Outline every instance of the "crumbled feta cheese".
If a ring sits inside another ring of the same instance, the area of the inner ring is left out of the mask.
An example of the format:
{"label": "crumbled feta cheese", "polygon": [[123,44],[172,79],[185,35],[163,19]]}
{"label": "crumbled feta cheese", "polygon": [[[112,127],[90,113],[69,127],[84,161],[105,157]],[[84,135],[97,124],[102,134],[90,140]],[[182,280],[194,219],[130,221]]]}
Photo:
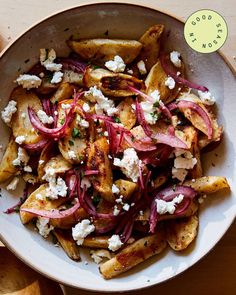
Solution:
{"label": "crumbled feta cheese", "polygon": [[204,103],[202,104],[209,105],[213,105],[215,102],[216,101],[213,95],[208,91],[204,92],[202,91],[198,91],[198,95],[201,100]]}
{"label": "crumbled feta cheese", "polygon": [[83,119],[82,118],[79,122],[79,124],[81,127],[88,128],[89,126],[89,122]]}
{"label": "crumbled feta cheese", "polygon": [[21,75],[16,79],[16,82],[24,88],[29,89],[33,88],[37,88],[41,85],[42,81],[40,78],[35,75],[25,74]]}
{"label": "crumbled feta cheese", "polygon": [[39,165],[41,165],[46,161],[43,160],[39,160]]}
{"label": "crumbled feta cheese", "polygon": [[120,239],[119,235],[112,235],[111,238],[108,239],[108,249],[112,251],[117,251],[123,244]]}
{"label": "crumbled feta cheese", "polygon": [[180,53],[176,51],[172,51],[170,54],[170,59],[173,64],[177,67],[181,67],[181,61],[180,57],[181,55]]}
{"label": "crumbled feta cheese", "polygon": [[40,121],[44,124],[51,124],[55,121],[54,120],[52,116],[48,116],[43,110],[39,110],[37,113],[37,115]]}
{"label": "crumbled feta cheese", "polygon": [[21,116],[24,120],[26,117],[26,113],[24,111],[21,115]]}
{"label": "crumbled feta cheese", "polygon": [[82,245],[85,237],[86,237],[95,230],[95,226],[92,224],[91,224],[90,220],[86,219],[84,219],[73,227],[72,228],[72,234],[73,238],[76,242],[78,245]]}
{"label": "crumbled feta cheese", "polygon": [[120,191],[118,187],[114,184],[112,184],[112,193],[117,194],[119,194]]}
{"label": "crumbled feta cheese", "polygon": [[156,209],[158,214],[162,215],[167,213],[172,214],[174,213],[176,208],[175,206],[183,201],[184,197],[184,195],[183,194],[179,194],[179,195],[175,197],[172,201],[168,201],[168,202],[161,199],[157,199],[155,200],[156,204]]}
{"label": "crumbled feta cheese", "polygon": [[192,179],[192,182],[195,183],[196,181],[196,179]]}
{"label": "crumbled feta cheese", "polygon": [[112,159],[112,156],[110,155],[107,156],[109,157],[107,158]]}
{"label": "crumbled feta cheese", "polygon": [[120,56],[116,55],[114,58],[114,60],[107,61],[105,64],[106,67],[110,70],[117,73],[118,72],[124,72],[126,66],[123,60]]}
{"label": "crumbled feta cheese", "polygon": [[36,199],[39,200],[44,200],[45,199],[41,193],[37,193],[39,194],[36,194]]}
{"label": "crumbled feta cheese", "polygon": [[147,72],[145,64],[143,60],[140,60],[137,64],[137,66],[141,75],[145,75]]}
{"label": "crumbled feta cheese", "polygon": [[47,55],[47,49],[40,49],[40,59],[41,65],[42,65],[48,70],[54,72],[59,72],[62,68],[62,64],[53,63],[56,58],[56,53],[54,49],[50,49]]}
{"label": "crumbled feta cheese", "polygon": [[118,110],[115,106],[113,101],[104,96],[102,92],[95,86],[94,86],[89,89],[89,90],[85,92],[85,97],[91,96],[91,94],[96,101],[95,110],[96,114],[100,115],[103,114],[103,110],[104,111],[109,115],[107,116],[112,116],[118,112]]}
{"label": "crumbled feta cheese", "polygon": [[115,204],[113,211],[113,215],[115,216],[119,215],[120,211],[116,205]]}
{"label": "crumbled feta cheese", "polygon": [[109,251],[104,249],[99,249],[101,250],[94,250],[90,251],[91,258],[93,259],[96,264],[98,264],[102,262],[104,258],[111,259],[111,255]]}
{"label": "crumbled feta cheese", "polygon": [[59,71],[57,73],[56,71],[53,75],[51,82],[52,84],[56,84],[61,82],[63,77],[63,73]]}
{"label": "crumbled feta cheese", "polygon": [[175,87],[175,81],[172,77],[168,76],[165,81],[165,86],[166,86],[170,89],[174,89]]}
{"label": "crumbled feta cheese", "polygon": [[178,169],[193,169],[193,168],[197,162],[197,159],[195,158],[184,158],[180,156],[180,157],[175,158],[174,163],[174,167]]}
{"label": "crumbled feta cheese", "polygon": [[69,159],[75,160],[76,158],[77,160],[77,157],[74,151],[73,150],[69,150],[71,151],[68,151],[68,155]]}
{"label": "crumbled feta cheese", "polygon": [[128,69],[130,70],[127,70],[127,73],[131,75],[135,74],[134,73],[132,69]]}
{"label": "crumbled feta cheese", "polygon": [[40,72],[42,73],[39,73],[39,77],[42,78],[46,77],[45,76],[44,72]]}
{"label": "crumbled feta cheese", "polygon": [[108,131],[105,131],[104,134],[104,136],[108,137],[109,133],[108,135]]}
{"label": "crumbled feta cheese", "polygon": [[126,202],[123,206],[123,210],[128,211],[129,211],[130,207],[131,206],[127,203]]}
{"label": "crumbled feta cheese", "polygon": [[24,169],[25,172],[30,172],[28,173],[32,172],[32,168],[29,166],[25,166]]}
{"label": "crumbled feta cheese", "polygon": [[89,112],[90,110],[90,106],[86,103],[84,103],[82,107],[85,112]]}
{"label": "crumbled feta cheese", "polygon": [[57,116],[58,115],[58,111],[54,111],[54,115]]}
{"label": "crumbled feta cheese", "polygon": [[2,120],[7,124],[9,124],[11,122],[12,116],[17,110],[17,102],[13,100],[11,100],[1,113]]}
{"label": "crumbled feta cheese", "polygon": [[71,109],[71,104],[67,104],[63,103],[62,102],[61,107],[64,111],[65,110]]}
{"label": "crumbled feta cheese", "polygon": [[65,181],[60,177],[56,178],[49,182],[49,188],[46,189],[46,196],[51,199],[58,199],[58,196],[65,197],[66,197],[68,188],[67,187]]}
{"label": "crumbled feta cheese", "polygon": [[139,211],[139,213],[142,217],[144,214],[144,213],[141,209],[141,211]]}
{"label": "crumbled feta cheese", "polygon": [[154,104],[156,102],[160,102],[160,94],[159,90],[154,90],[154,91],[150,93],[150,95],[154,100]]}
{"label": "crumbled feta cheese", "polygon": [[178,71],[176,74],[178,76],[182,75],[180,74],[182,73]]}
{"label": "crumbled feta cheese", "polygon": [[123,204],[123,196],[121,194],[119,198],[115,200],[117,204],[118,203],[119,205],[119,203]]}
{"label": "crumbled feta cheese", "polygon": [[160,96],[160,94],[158,90],[154,90],[150,95],[153,99],[153,102],[147,101],[142,101],[140,104],[144,114],[145,119],[147,122],[147,123],[152,125],[155,124],[158,118],[155,112],[156,112],[157,108],[156,109],[155,103],[161,103]]}
{"label": "crumbled feta cheese", "polygon": [[18,149],[18,154],[16,159],[12,161],[13,165],[16,166],[20,166],[21,164],[26,165],[28,163],[29,159],[29,157],[25,149],[24,149],[20,147]]}
{"label": "crumbled feta cheese", "polygon": [[24,137],[26,136],[21,135],[23,136],[18,136],[15,138],[15,142],[19,144],[23,144],[26,138]]}
{"label": "crumbled feta cheese", "polygon": [[90,188],[91,187],[91,183],[88,177],[83,177],[82,181],[81,182],[81,188],[85,188],[83,187],[86,186],[86,188]]}
{"label": "crumbled feta cheese", "polygon": [[49,225],[49,218],[39,217],[38,218],[36,224],[37,229],[38,227],[39,234],[45,238],[47,238],[51,230],[52,230],[55,228],[51,225]]}
{"label": "crumbled feta cheese", "polygon": [[185,169],[177,169],[173,167],[172,168],[172,176],[173,180],[175,178],[181,181],[182,182],[184,181],[188,173],[189,172]]}
{"label": "crumbled feta cheese", "polygon": [[139,175],[139,166],[140,166],[142,162],[139,159],[135,150],[133,149],[135,148],[129,148],[125,150],[124,149],[123,159],[121,160],[118,158],[114,158],[114,165],[120,167],[122,172],[129,178],[131,178],[133,182],[137,182]]}
{"label": "crumbled feta cheese", "polygon": [[6,188],[8,190],[15,190],[19,182],[19,178],[18,177],[14,177],[11,182],[10,182]]}

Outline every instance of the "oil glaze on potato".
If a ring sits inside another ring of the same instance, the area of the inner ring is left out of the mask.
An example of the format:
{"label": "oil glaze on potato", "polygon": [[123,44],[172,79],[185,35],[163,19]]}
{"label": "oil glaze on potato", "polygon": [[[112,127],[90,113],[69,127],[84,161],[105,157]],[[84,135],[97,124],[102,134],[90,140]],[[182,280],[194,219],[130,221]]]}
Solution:
{"label": "oil glaze on potato", "polygon": [[72,168],[71,162],[70,164],[62,155],[57,155],[49,160],[45,166],[44,168],[45,172],[47,170],[45,169],[52,168],[55,170],[55,174],[62,174],[66,172]]}
{"label": "oil glaze on potato", "polygon": [[61,83],[59,87],[56,91],[52,96],[50,99],[52,103],[54,103],[59,102],[63,100],[70,99],[74,91],[74,87],[69,83],[65,82],[66,83]]}
{"label": "oil glaze on potato", "polygon": [[133,128],[136,122],[136,115],[132,107],[133,103],[134,105],[134,101],[132,98],[128,97],[120,102],[117,107],[119,111],[118,115],[121,122],[124,126],[126,128],[129,130]]}
{"label": "oil glaze on potato", "polygon": [[91,62],[91,60],[97,60],[104,63],[109,60],[113,60],[114,56],[119,55],[123,59],[126,64],[131,63],[138,55],[142,47],[141,43],[135,40],[131,40],[109,39],[83,39],[85,40],[75,41],[69,40],[67,43],[71,49],[81,56],[85,60]]}
{"label": "oil glaze on potato", "polygon": [[[12,120],[12,128],[13,134],[15,138],[18,136],[25,136],[25,140],[24,143],[27,144],[31,144],[39,142],[42,138],[42,136],[37,133],[31,124],[28,114],[28,107],[29,107],[33,108],[36,114],[38,110],[42,110],[42,106],[40,101],[39,99],[33,92],[27,91],[24,89],[19,87],[15,89],[14,90],[11,95],[11,100],[15,100],[17,103],[17,112],[13,115]],[[23,116],[21,115],[24,114]]]}

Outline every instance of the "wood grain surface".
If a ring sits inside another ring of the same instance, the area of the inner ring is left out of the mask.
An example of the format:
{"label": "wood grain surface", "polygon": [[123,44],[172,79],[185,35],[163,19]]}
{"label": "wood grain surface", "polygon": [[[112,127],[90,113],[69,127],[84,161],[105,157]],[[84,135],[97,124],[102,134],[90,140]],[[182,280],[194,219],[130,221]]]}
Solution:
{"label": "wood grain surface", "polygon": [[[236,221],[215,248],[205,257],[198,263],[190,269],[177,277],[169,281],[154,287],[141,291],[135,292],[135,294],[145,295],[158,294],[182,294],[187,293],[193,295],[206,295],[210,294],[219,295],[232,295],[236,294],[236,285],[235,281],[236,275]],[[0,0],[0,50],[30,26],[43,18],[63,9],[75,6],[79,3],[87,3],[89,0],[52,0],[48,1],[26,0]],[[207,8],[217,11],[224,17],[228,25],[229,31],[228,38],[221,51],[225,54],[232,66],[236,69],[236,17],[235,0],[200,0],[196,1],[192,0],[166,0],[162,1],[152,0],[131,0],[128,2],[145,5],[147,2],[154,8],[168,12],[184,20],[192,13],[197,10]],[[8,276],[8,280],[12,281],[13,286],[15,279],[19,285],[19,280],[21,273],[19,270],[22,266],[17,259],[16,264],[12,264]],[[32,272],[27,267],[26,278],[24,281],[25,287],[27,292],[21,294],[50,294],[50,293],[31,293],[30,287],[34,281],[31,278]],[[95,294],[66,287],[65,292],[69,295],[76,295]],[[0,252],[0,256],[5,255],[11,261],[9,251],[1,247]],[[0,274],[0,291],[3,289],[4,281]],[[4,291],[0,294],[19,294],[17,293],[8,293]],[[115,1],[109,0],[105,2],[123,2],[119,0]],[[53,294],[61,294],[56,292],[50,292]],[[0,269],[3,267],[0,260]],[[106,1],[96,1],[100,3]],[[6,263],[4,267],[8,267]]]}

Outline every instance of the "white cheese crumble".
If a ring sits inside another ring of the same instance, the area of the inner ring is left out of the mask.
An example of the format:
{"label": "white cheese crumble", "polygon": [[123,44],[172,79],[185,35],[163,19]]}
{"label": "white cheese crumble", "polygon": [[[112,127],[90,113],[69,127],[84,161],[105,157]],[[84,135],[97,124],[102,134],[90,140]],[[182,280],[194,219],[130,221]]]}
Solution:
{"label": "white cheese crumble", "polygon": [[39,160],[39,164],[41,165],[46,161],[43,160]]}
{"label": "white cheese crumble", "polygon": [[128,69],[130,70],[127,70],[127,73],[131,75],[135,74],[134,73],[132,69]]}
{"label": "white cheese crumble", "polygon": [[39,200],[44,200],[44,198],[42,194],[41,193],[37,193],[36,195],[36,199]]}
{"label": "white cheese crumble", "polygon": [[88,177],[83,177],[83,179],[81,181],[81,188],[84,188],[86,186],[87,189],[91,187],[91,183]]}
{"label": "white cheese crumble", "polygon": [[64,111],[65,110],[71,109],[71,104],[67,104],[63,103],[62,102],[61,107]]}
{"label": "white cheese crumble", "polygon": [[11,122],[12,116],[17,110],[17,102],[13,100],[11,100],[1,113],[2,120],[7,124],[9,124]]}
{"label": "white cheese crumble", "polygon": [[58,199],[58,196],[65,197],[66,197],[67,193],[67,189],[68,189],[64,180],[60,177],[58,177],[57,180],[50,181],[49,184],[49,188],[46,189],[46,196],[50,198],[51,199]]}
{"label": "white cheese crumble", "polygon": [[96,264],[100,264],[103,260],[104,258],[111,259],[111,255],[109,251],[104,249],[99,249],[101,250],[91,250],[90,253],[91,257],[94,261]]}
{"label": "white cheese crumble", "polygon": [[209,105],[213,105],[215,102],[216,101],[214,97],[209,91],[205,92],[201,91],[198,91],[198,95],[201,100],[204,103],[202,104]]}
{"label": "white cheese crumble", "polygon": [[18,136],[15,138],[15,142],[19,144],[23,144],[26,138],[24,137],[26,136],[21,135],[23,136]]}
{"label": "white cheese crumble", "polygon": [[28,173],[32,172],[32,168],[29,166],[25,166],[24,169],[25,172],[30,172]]}
{"label": "white cheese crumble", "polygon": [[56,71],[53,75],[51,82],[52,84],[56,84],[61,82],[63,77],[63,73],[59,71],[57,73]]}
{"label": "white cheese crumble", "polygon": [[115,216],[119,215],[120,211],[117,206],[118,205],[115,205],[113,211],[113,215]]}
{"label": "white cheese crumble", "polygon": [[77,245],[82,245],[85,237],[86,237],[95,230],[95,226],[92,224],[91,224],[90,220],[86,219],[84,219],[73,227],[72,228],[72,236],[75,241],[76,241]]}
{"label": "white cheese crumble", "polygon": [[120,239],[119,235],[112,235],[111,238],[108,239],[108,249],[112,251],[117,251],[123,244]]}
{"label": "white cheese crumble", "polygon": [[143,60],[140,60],[137,64],[137,66],[141,75],[145,75],[147,72],[145,64]]}
{"label": "white cheese crumble", "polygon": [[24,120],[26,117],[26,113],[24,111],[21,115],[21,116]]}
{"label": "white cheese crumble", "polygon": [[69,159],[75,160],[77,157],[74,151],[73,150],[69,150],[71,151],[68,151],[68,155]]}
{"label": "white cheese crumble", "polygon": [[150,95],[153,99],[153,102],[147,101],[142,101],[140,104],[141,107],[143,111],[145,119],[146,120],[148,124],[152,125],[156,123],[157,119],[157,117],[155,114],[155,113],[157,109],[155,106],[155,103],[159,103],[161,102],[160,98],[160,94],[158,90],[154,90]]}
{"label": "white cheese crumble", "polygon": [[90,107],[88,103],[84,103],[82,107],[82,108],[85,112],[89,112],[90,111]]}
{"label": "white cheese crumble", "polygon": [[170,90],[171,88],[171,90],[175,88],[175,81],[172,77],[168,76],[165,81],[165,86],[167,86]]}
{"label": "white cheese crumble", "polygon": [[114,58],[114,60],[107,61],[105,64],[106,67],[110,70],[116,73],[120,72],[124,72],[126,65],[123,60],[120,56],[116,55]]}
{"label": "white cheese crumble", "polygon": [[79,122],[79,124],[81,127],[88,128],[89,126],[89,122],[83,119],[82,118]]}
{"label": "white cheese crumble", "polygon": [[177,169],[173,167],[172,168],[172,176],[173,180],[175,178],[181,181],[182,182],[184,181],[188,173],[189,172],[185,169]]}
{"label": "white cheese crumble", "polygon": [[88,97],[92,95],[93,97],[96,101],[95,110],[96,114],[100,115],[103,114],[103,111],[107,113],[109,115],[107,116],[112,116],[118,112],[118,110],[115,106],[113,101],[104,96],[102,92],[95,86],[94,86],[89,89],[89,90],[85,92],[85,97]]}
{"label": "white cheese crumble", "polygon": [[16,82],[24,88],[29,89],[33,88],[37,88],[41,85],[42,81],[40,78],[35,75],[25,74],[21,75],[16,79]]}
{"label": "white cheese crumble", "polygon": [[24,149],[20,147],[18,149],[18,154],[16,159],[12,161],[12,164],[15,166],[20,166],[22,164],[25,166],[28,162],[29,161],[29,157],[25,149]]}
{"label": "white cheese crumble", "polygon": [[114,184],[112,184],[112,193],[117,194],[119,194],[120,191],[118,187]]}
{"label": "white cheese crumble", "polygon": [[139,177],[139,166],[143,163],[139,159],[135,150],[133,149],[135,148],[129,148],[125,150],[124,149],[123,159],[121,160],[118,158],[114,158],[114,160],[113,164],[116,166],[120,167],[122,172],[129,178],[132,179],[133,182],[137,182]]}
{"label": "white cheese crumble", "polygon": [[11,181],[6,188],[8,190],[15,190],[19,182],[19,178],[18,177],[14,177]]}
{"label": "white cheese crumble", "polygon": [[170,54],[170,59],[173,64],[177,67],[179,67],[177,68],[181,67],[181,61],[180,57],[181,55],[180,53],[176,51],[172,51]]}
{"label": "white cheese crumble", "polygon": [[46,49],[40,49],[40,61],[41,65],[42,65],[48,70],[54,72],[59,72],[62,68],[62,64],[53,63],[56,58],[56,53],[54,49],[50,49],[48,52]]}
{"label": "white cheese crumble", "polygon": [[121,194],[119,198],[115,200],[117,204],[118,203],[119,205],[119,203],[123,204],[123,196]]}
{"label": "white cheese crumble", "polygon": [[37,115],[40,121],[44,124],[51,124],[55,121],[54,120],[52,116],[48,116],[43,110],[39,110],[37,113]]}
{"label": "white cheese crumble", "polygon": [[167,201],[169,202],[159,199],[157,199],[155,200],[156,204],[156,209],[158,214],[162,215],[167,213],[172,214],[174,214],[176,208],[175,206],[183,201],[184,197],[184,195],[183,194],[179,194],[179,195],[175,197],[172,201]]}
{"label": "white cheese crumble", "polygon": [[126,202],[123,206],[123,210],[128,211],[129,211],[130,207],[131,206],[127,203]]}
{"label": "white cheese crumble", "polygon": [[45,238],[47,238],[49,234],[54,228],[52,225],[49,225],[49,218],[39,217],[38,218],[36,224],[37,229],[38,227],[39,234]]}

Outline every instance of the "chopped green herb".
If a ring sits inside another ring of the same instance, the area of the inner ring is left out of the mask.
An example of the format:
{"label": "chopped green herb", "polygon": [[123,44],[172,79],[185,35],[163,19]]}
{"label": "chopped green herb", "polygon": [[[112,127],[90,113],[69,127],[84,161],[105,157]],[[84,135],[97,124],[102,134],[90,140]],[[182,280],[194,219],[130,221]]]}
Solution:
{"label": "chopped green herb", "polygon": [[95,206],[97,206],[101,198],[99,195],[95,195],[94,197],[93,195],[92,201]]}
{"label": "chopped green herb", "polygon": [[70,146],[74,146],[74,141],[70,140],[69,139],[69,144]]}
{"label": "chopped green herb", "polygon": [[85,174],[84,171],[81,170],[81,178],[83,178]]}
{"label": "chopped green herb", "polygon": [[132,143],[133,142],[135,141],[135,137],[133,135],[131,138]]}
{"label": "chopped green herb", "polygon": [[93,68],[95,70],[100,68],[102,67],[94,65]]}
{"label": "chopped green herb", "polygon": [[65,119],[61,119],[60,122],[61,126],[62,125],[65,123]]}
{"label": "chopped green herb", "polygon": [[80,162],[81,161],[83,160],[83,156],[80,155],[79,158]]}
{"label": "chopped green herb", "polygon": [[116,117],[114,117],[114,121],[117,123],[121,123],[120,118]]}
{"label": "chopped green herb", "polygon": [[152,105],[155,107],[159,107],[160,104],[159,101],[157,101]]}
{"label": "chopped green herb", "polygon": [[73,128],[72,133],[72,137],[75,138],[80,138],[81,134],[79,130],[77,128]]}
{"label": "chopped green herb", "polygon": [[45,82],[51,83],[51,81],[53,77],[53,73],[50,72],[50,73],[47,72],[44,77]]}

